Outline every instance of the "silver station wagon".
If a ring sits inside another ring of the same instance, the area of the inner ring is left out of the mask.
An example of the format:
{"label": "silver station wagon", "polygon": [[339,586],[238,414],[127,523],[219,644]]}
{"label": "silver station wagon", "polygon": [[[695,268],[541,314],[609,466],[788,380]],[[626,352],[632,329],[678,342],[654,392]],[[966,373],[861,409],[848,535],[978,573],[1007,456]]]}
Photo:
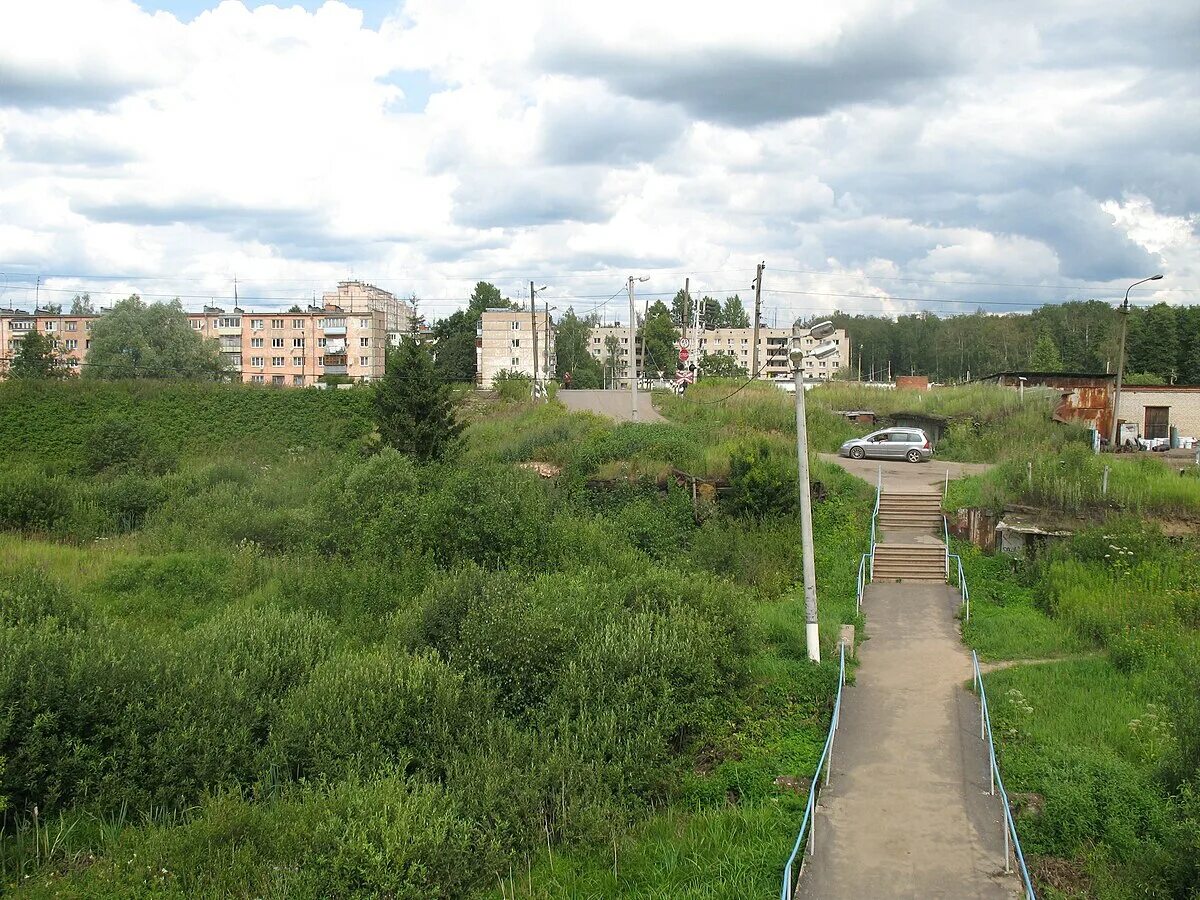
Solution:
{"label": "silver station wagon", "polygon": [[839,449],[839,455],[856,459],[871,458],[905,460],[915,463],[930,460],[933,455],[932,445],[923,430],[918,428],[894,427],[872,433],[864,437],[846,441]]}

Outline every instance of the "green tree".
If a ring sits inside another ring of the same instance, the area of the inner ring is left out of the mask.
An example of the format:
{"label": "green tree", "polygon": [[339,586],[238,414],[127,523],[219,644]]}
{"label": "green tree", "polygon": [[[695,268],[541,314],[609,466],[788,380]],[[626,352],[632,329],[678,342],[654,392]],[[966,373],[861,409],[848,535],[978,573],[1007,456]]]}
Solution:
{"label": "green tree", "polygon": [[51,339],[34,328],[29,331],[18,341],[15,353],[9,367],[9,377],[16,379],[44,379],[61,377],[65,372]]}
{"label": "green tree", "polygon": [[672,377],[676,369],[677,353],[675,346],[678,334],[672,322],[670,310],[660,299],[648,308],[645,322],[641,331],[642,344],[645,352],[644,362],[645,370],[655,375],[660,371],[664,372],[666,377]]}
{"label": "green tree", "polygon": [[690,326],[691,318],[697,301],[693,298],[689,300],[686,292],[681,288],[672,299],[670,309],[672,323],[680,329],[686,324]]}
{"label": "green tree", "polygon": [[721,327],[730,328],[743,328],[750,327],[751,323],[750,318],[742,303],[739,295],[735,294],[726,298],[721,314]]}
{"label": "green tree", "polygon": [[192,328],[179,301],[146,304],[136,294],[117,304],[94,322],[91,338],[92,344],[85,361],[84,374],[88,377],[102,379],[158,378],[163,379],[215,379],[225,374],[226,368],[217,341],[204,339]]}
{"label": "green tree", "polygon": [[1127,385],[1150,386],[1159,386],[1166,385],[1167,381],[1159,375],[1155,373],[1137,372],[1139,373],[1126,373],[1123,378],[1123,383]]}
{"label": "green tree", "polygon": [[700,305],[700,318],[702,329],[711,330],[722,327],[723,315],[720,301],[706,294],[698,301]]}
{"label": "green tree", "polygon": [[603,382],[601,362],[594,358],[590,352],[591,332],[599,320],[594,316],[579,318],[571,307],[557,322],[555,343],[556,353],[557,378],[565,384],[569,372],[571,387],[581,389],[602,387]]}
{"label": "green tree", "polygon": [[74,316],[88,316],[95,315],[95,308],[88,293],[77,294],[73,299],[70,310],[70,314]]}
{"label": "green tree", "polygon": [[699,364],[701,374],[710,377],[746,377],[748,373],[745,367],[741,366],[733,356],[714,353],[703,356]]}
{"label": "green tree", "polygon": [[476,374],[476,362],[475,345],[476,331],[484,310],[496,308],[508,309],[517,307],[510,301],[503,299],[498,288],[488,282],[478,282],[465,310],[460,310],[434,324],[431,330],[435,345],[435,367],[439,377],[448,382],[473,382]]}
{"label": "green tree", "polygon": [[605,357],[604,368],[614,380],[623,374],[624,367],[619,354],[620,340],[614,333],[605,336]]}
{"label": "green tree", "polygon": [[1055,372],[1062,371],[1063,361],[1058,348],[1048,330],[1040,332],[1029,361],[1029,367],[1031,371],[1044,372]]}
{"label": "green tree", "polygon": [[387,352],[384,377],[375,385],[373,399],[376,423],[382,442],[422,462],[441,460],[454,450],[463,425],[457,421],[450,387],[438,377],[429,349],[407,334],[397,347]]}

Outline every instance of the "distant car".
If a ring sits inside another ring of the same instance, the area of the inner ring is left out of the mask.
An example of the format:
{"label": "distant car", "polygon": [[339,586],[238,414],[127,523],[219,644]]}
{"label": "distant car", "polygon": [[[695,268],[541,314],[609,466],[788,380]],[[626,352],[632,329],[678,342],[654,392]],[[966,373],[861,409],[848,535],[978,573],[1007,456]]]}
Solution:
{"label": "distant car", "polygon": [[932,445],[924,432],[919,428],[896,427],[877,431],[861,438],[856,438],[845,442],[839,449],[839,455],[856,459],[871,458],[905,460],[915,463],[930,460],[933,455]]}

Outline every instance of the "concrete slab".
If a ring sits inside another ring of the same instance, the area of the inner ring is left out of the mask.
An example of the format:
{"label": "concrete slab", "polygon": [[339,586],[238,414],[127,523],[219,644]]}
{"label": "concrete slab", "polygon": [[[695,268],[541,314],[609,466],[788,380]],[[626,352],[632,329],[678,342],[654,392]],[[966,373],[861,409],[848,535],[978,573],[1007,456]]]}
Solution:
{"label": "concrete slab", "polygon": [[799,879],[796,896],[808,900],[846,900],[960,898],[1003,900],[1021,896],[1016,876],[1004,874],[1003,817],[999,799],[989,794],[987,750],[979,735],[979,710],[974,695],[966,689],[972,674],[970,656],[960,642],[955,617],[959,595],[942,584],[872,584],[863,598],[869,640],[860,645],[856,683],[845,690],[841,725],[835,742],[830,784],[820,796],[815,822],[815,850]]}
{"label": "concrete slab", "polygon": [[[620,422],[633,421],[630,390],[560,390],[555,394],[555,399],[572,411],[586,411],[606,416]],[[653,407],[650,393],[639,392],[637,421],[659,423],[667,420]]]}
{"label": "concrete slab", "polygon": [[851,473],[875,486],[879,467],[883,467],[885,490],[890,489],[895,491],[936,489],[940,492],[948,471],[951,480],[967,475],[985,472],[993,466],[986,464],[961,463],[942,461],[935,458],[929,462],[915,464],[900,460],[881,460],[873,459],[855,460],[838,456],[834,454],[823,453],[818,456],[828,462],[841,466]]}

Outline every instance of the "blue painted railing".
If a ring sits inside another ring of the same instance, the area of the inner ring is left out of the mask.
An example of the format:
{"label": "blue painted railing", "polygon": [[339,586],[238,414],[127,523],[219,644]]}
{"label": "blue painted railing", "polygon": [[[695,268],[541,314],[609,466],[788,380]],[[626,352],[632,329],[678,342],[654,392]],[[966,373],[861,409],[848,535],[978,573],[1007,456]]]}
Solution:
{"label": "blue painted railing", "polygon": [[1011,855],[1015,857],[1026,900],[1037,900],[1027,867],[1017,832],[1015,821],[997,762],[995,746],[985,688],[977,654],[972,650],[974,670],[974,685],[979,694],[981,706],[981,738],[987,742],[989,758],[989,772],[992,794],[999,792],[1005,820],[1005,872],[1011,872],[1010,855],[1010,840],[1012,851]]}
{"label": "blue painted railing", "polygon": [[870,575],[873,580],[876,541],[877,533],[877,526],[876,521],[878,516],[881,499],[882,481],[882,466],[878,468],[877,485],[877,490],[875,502],[872,515],[871,526],[870,561]]}
{"label": "blue painted railing", "polygon": [[839,664],[838,687],[828,735],[811,783],[804,814],[796,840],[783,872],[780,900],[791,900],[798,855],[802,872],[804,857],[815,849],[815,809],[822,773],[825,777],[825,784],[829,783],[829,769],[834,741],[839,723],[845,677],[845,644],[841,644],[839,650]]}
{"label": "blue painted railing", "polygon": [[958,586],[964,609],[964,623],[969,622],[970,616],[970,595],[962,564],[961,556],[956,554],[951,554],[948,558],[955,561],[957,566]]}

